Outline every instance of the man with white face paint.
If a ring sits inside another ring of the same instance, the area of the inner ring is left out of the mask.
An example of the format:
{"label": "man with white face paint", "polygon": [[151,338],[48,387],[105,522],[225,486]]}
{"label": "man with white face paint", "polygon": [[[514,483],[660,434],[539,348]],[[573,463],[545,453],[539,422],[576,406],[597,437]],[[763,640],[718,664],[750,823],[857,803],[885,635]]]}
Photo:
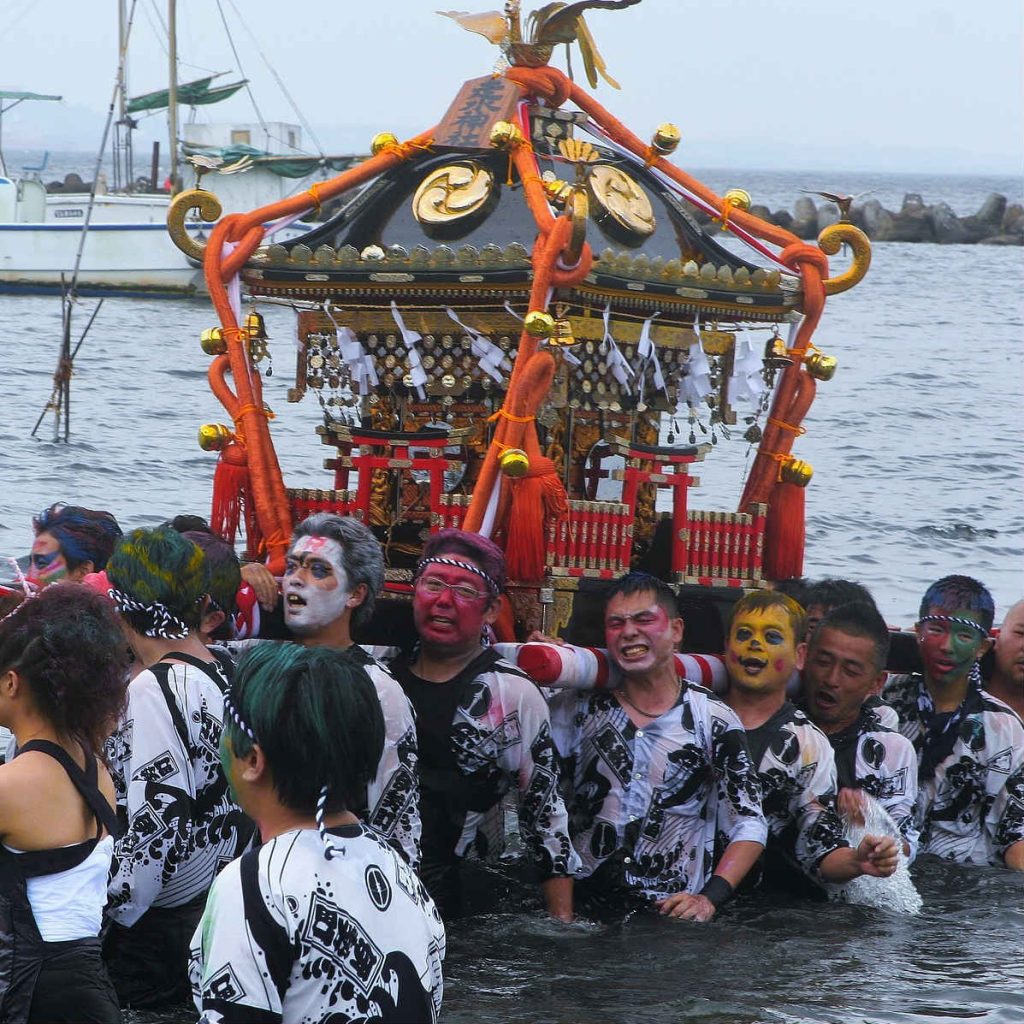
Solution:
{"label": "man with white face paint", "polygon": [[419,867],[421,830],[417,772],[417,743],[415,719],[410,702],[391,673],[352,640],[352,630],[371,618],[377,595],[384,585],[384,563],[379,543],[367,527],[355,519],[321,512],[306,519],[295,528],[282,583],[285,623],[302,645],[339,648],[364,668],[373,681],[384,713],[386,730],[385,745],[376,776],[368,786],[366,806],[359,815],[370,826],[399,846],[414,869]]}

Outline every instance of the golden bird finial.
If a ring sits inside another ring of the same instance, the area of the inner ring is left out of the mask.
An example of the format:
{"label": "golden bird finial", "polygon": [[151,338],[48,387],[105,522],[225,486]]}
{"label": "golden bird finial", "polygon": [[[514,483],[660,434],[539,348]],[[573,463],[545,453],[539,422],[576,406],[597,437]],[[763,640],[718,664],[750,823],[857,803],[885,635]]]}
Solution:
{"label": "golden bird finial", "polygon": [[556,44],[564,43],[567,47],[576,42],[580,48],[588,82],[592,88],[597,87],[599,75],[615,88],[620,86],[607,72],[607,68],[583,16],[583,11],[598,9],[621,9],[637,5],[641,0],[579,0],[573,3],[555,2],[547,4],[532,12],[527,20],[527,31],[525,39],[521,27],[519,0],[507,0],[504,12],[492,11],[477,14],[457,11],[437,11],[443,16],[450,18],[468,31],[482,35],[494,44],[499,45],[511,64],[516,66],[537,67],[547,66]]}

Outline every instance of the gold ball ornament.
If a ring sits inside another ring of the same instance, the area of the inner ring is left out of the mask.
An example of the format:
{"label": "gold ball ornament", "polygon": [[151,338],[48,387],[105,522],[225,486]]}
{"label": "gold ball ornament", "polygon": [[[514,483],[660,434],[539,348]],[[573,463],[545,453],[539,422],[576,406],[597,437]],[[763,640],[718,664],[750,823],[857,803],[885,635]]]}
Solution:
{"label": "gold ball ornament", "polygon": [[370,146],[371,153],[374,157],[384,150],[391,147],[398,146],[400,143],[396,135],[390,132],[380,132],[373,136]]}
{"label": "gold ball ornament", "polygon": [[752,196],[744,189],[734,188],[727,191],[724,197],[724,201],[730,205],[740,210],[747,211],[752,207]]}
{"label": "gold ball ornament", "polygon": [[813,378],[822,381],[828,381],[834,377],[839,361],[834,357],[814,350],[805,360],[807,371]]}
{"label": "gold ball ornament", "polygon": [[556,328],[554,318],[546,312],[538,310],[534,310],[527,313],[523,322],[524,328],[530,336],[541,338],[550,338],[555,332]]}
{"label": "gold ball ornament", "polygon": [[202,349],[207,355],[214,356],[220,355],[226,353],[227,349],[227,345],[223,335],[223,329],[220,327],[212,327],[201,332],[200,343]]}
{"label": "gold ball ornament", "polygon": [[204,451],[220,451],[225,445],[234,440],[234,433],[228,426],[218,423],[207,423],[200,426],[198,433],[198,445]]}
{"label": "gold ball ornament", "polygon": [[676,125],[669,123],[662,123],[656,128],[651,141],[652,148],[661,155],[668,155],[675,151],[681,142],[681,131]]}
{"label": "gold ball ornament", "polygon": [[813,467],[807,462],[790,456],[790,459],[782,464],[781,475],[782,480],[800,487],[807,487],[813,475]]}
{"label": "gold ball ornament", "polygon": [[506,121],[496,121],[492,127],[489,138],[492,146],[499,149],[511,149],[523,143],[525,139],[520,128],[512,122]]}
{"label": "gold ball ornament", "polygon": [[507,476],[515,479],[524,477],[528,472],[530,467],[529,458],[524,450],[516,448],[509,448],[502,453],[499,460],[499,465],[502,472]]}

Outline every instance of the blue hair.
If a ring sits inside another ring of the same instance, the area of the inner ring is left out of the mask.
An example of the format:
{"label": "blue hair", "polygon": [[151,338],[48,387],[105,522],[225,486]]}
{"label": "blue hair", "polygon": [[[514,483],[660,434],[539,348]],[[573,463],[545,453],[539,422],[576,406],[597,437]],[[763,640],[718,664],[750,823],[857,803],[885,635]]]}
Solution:
{"label": "blue hair", "polygon": [[919,608],[919,617],[923,617],[933,608],[938,608],[947,613],[953,613],[958,610],[968,610],[977,614],[987,632],[991,629],[994,621],[995,611],[993,598],[987,588],[977,580],[967,576],[952,575],[943,578],[932,584],[925,593]]}

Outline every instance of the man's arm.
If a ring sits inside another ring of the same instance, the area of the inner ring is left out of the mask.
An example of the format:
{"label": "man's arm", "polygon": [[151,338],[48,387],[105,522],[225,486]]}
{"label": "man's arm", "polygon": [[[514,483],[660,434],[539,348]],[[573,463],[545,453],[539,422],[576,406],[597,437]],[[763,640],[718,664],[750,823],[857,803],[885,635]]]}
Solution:
{"label": "man's arm", "polygon": [[1024,871],[1024,840],[1015,843],[1006,849],[1004,856],[1004,862],[1008,868],[1018,871]]}
{"label": "man's arm", "polygon": [[719,908],[730,896],[759,858],[764,849],[763,843],[741,840],[730,843],[723,854],[710,880],[698,894],[678,893],[656,903],[660,913],[666,916],[703,923],[711,920]]}

